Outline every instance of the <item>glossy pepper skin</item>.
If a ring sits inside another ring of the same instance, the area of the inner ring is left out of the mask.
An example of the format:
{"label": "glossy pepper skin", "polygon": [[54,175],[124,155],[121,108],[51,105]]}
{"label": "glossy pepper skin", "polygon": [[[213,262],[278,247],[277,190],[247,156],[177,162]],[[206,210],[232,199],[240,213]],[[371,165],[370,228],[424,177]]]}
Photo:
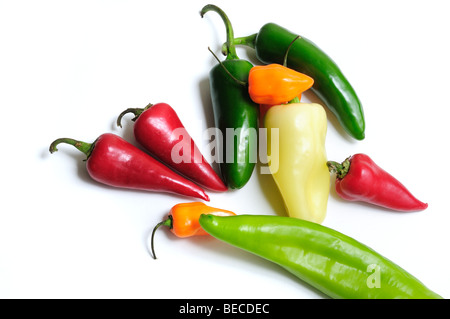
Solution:
{"label": "glossy pepper skin", "polygon": [[322,225],[295,218],[263,215],[241,215],[226,217],[221,217],[209,215],[201,215],[200,220],[201,227],[210,234],[218,239],[266,259],[279,265],[299,278],[332,298],[363,299],[391,299],[395,298],[412,299],[441,299],[442,297],[429,289],[421,282],[405,270],[367,246],[348,236]]}
{"label": "glossy pepper skin", "polygon": [[423,210],[427,208],[428,204],[422,202],[412,195],[404,185],[390,174],[377,165],[367,154],[356,154],[346,159],[342,164],[331,161],[327,162],[330,172],[336,173],[335,189],[338,195],[342,198],[349,201],[357,201],[364,202],[379,206],[393,210],[407,212]]}
{"label": "glossy pepper skin", "polygon": [[152,235],[151,246],[154,259],[156,258],[154,247],[154,236],[157,229],[161,226],[167,226],[173,234],[180,238],[185,238],[195,236],[201,236],[210,235],[199,225],[199,219],[202,214],[211,214],[217,216],[231,216],[236,214],[234,212],[209,206],[201,202],[192,202],[188,203],[181,203],[173,206],[167,218],[161,222],[157,224],[153,230]]}
{"label": "glossy pepper skin", "polygon": [[87,171],[91,177],[98,182],[115,187],[156,192],[166,192],[200,199],[209,201],[209,197],[200,187],[176,173],[149,155],[117,135],[109,133],[105,133],[100,136],[92,143],[87,143],[68,138],[57,139],[51,144],[49,149],[52,154],[57,150],[57,145],[64,143],[72,145],[82,152],[87,155],[86,164]]}
{"label": "glossy pepper skin", "polygon": [[117,124],[121,127],[121,120],[124,115],[128,113],[132,113],[136,116],[132,119],[135,123],[133,129],[134,135],[137,142],[145,148],[150,154],[181,174],[204,188],[220,192],[226,191],[227,187],[202,155],[194,141],[185,128],[174,109],[168,103],[158,103],[154,105],[150,104],[143,109],[137,108],[130,108],[121,113],[117,120]]}
{"label": "glossy pepper skin", "polygon": [[[291,103],[289,104],[273,106],[268,109],[264,119],[264,126],[267,130],[269,168],[283,198],[286,209],[289,216],[303,219],[318,223],[322,223],[326,215],[330,184],[330,176],[327,166],[325,143],[327,128],[327,119],[325,111],[321,105],[313,103]],[[278,138],[271,138],[275,128],[278,130]],[[279,144],[272,145],[272,139]]]}
{"label": "glossy pepper skin", "polygon": [[[355,91],[338,66],[330,57],[311,41],[303,37],[299,37],[293,44],[287,59],[287,67],[291,68],[307,75],[314,79],[314,84],[312,90],[325,104],[336,117],[346,132],[352,137],[358,140],[363,140],[365,137],[365,121],[362,105]],[[255,48],[257,57],[262,62],[267,64],[276,63],[281,64],[287,48],[292,41],[297,35],[282,27],[273,23],[268,23],[261,28],[258,33],[247,37],[239,38],[235,39],[235,43],[249,46]]]}
{"label": "glossy pepper skin", "polygon": [[[224,12],[216,6],[212,5],[206,5],[201,11],[201,16],[210,11],[216,12],[220,15],[226,26],[228,54],[222,65],[218,64],[211,69],[209,76],[211,97],[215,122],[215,126],[219,129],[223,136],[223,158],[220,164],[220,168],[223,180],[228,187],[234,189],[239,189],[245,186],[249,180],[254,170],[256,160],[252,160],[252,154],[256,154],[257,143],[256,138],[256,134],[258,127],[258,106],[250,99],[247,88],[235,82],[224,69],[224,67],[237,79],[244,82],[247,82],[250,70],[253,66],[250,62],[238,58],[235,49],[233,41],[233,30],[230,21]],[[236,132],[236,135],[230,134],[230,130]],[[239,135],[239,139],[234,137]]]}
{"label": "glossy pepper skin", "polygon": [[307,90],[313,85],[314,81],[311,77],[308,76],[279,64],[268,64],[270,65],[259,66],[255,66],[250,70],[248,82],[250,98],[256,103],[266,105],[275,105],[287,103],[297,97],[300,100],[302,93]]}

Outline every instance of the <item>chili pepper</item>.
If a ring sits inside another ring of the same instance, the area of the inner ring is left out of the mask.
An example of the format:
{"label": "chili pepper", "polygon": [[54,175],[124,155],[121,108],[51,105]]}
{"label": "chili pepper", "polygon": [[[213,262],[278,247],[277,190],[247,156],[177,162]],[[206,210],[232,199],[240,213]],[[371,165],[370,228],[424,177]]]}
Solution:
{"label": "chili pepper", "polygon": [[301,98],[301,93],[309,89],[313,85],[314,80],[308,76],[278,64],[268,64],[270,65],[259,66],[255,66],[250,70],[248,83],[249,85],[249,95],[254,102],[259,104],[276,105],[286,103],[290,101],[296,97]]}
{"label": "chili pepper", "polygon": [[105,133],[100,136],[92,143],[88,143],[68,138],[61,138],[54,141],[50,146],[49,151],[53,154],[57,149],[57,145],[64,143],[72,145],[87,156],[86,163],[86,168],[89,175],[98,182],[115,187],[132,189],[173,193],[191,197],[198,198],[209,201],[209,197],[200,187],[176,173],[146,153],[115,134]]}
{"label": "chili pepper", "polygon": [[[362,105],[352,86],[337,65],[330,57],[311,41],[301,36],[293,45],[289,56],[287,62],[288,67],[314,78],[314,83],[312,90],[325,104],[336,117],[344,129],[349,135],[358,140],[364,139],[365,135],[365,122]],[[245,45],[255,49],[257,58],[262,62],[267,64],[276,63],[281,64],[284,55],[288,46],[297,35],[276,24],[272,23],[268,23],[261,28],[258,33],[245,37],[233,39],[236,45]],[[225,45],[223,51],[226,52]]]}
{"label": "chili pepper", "polygon": [[206,5],[201,11],[201,16],[210,11],[213,11],[219,14],[225,24],[227,36],[227,44],[228,51],[227,56],[223,63],[224,68],[219,64],[212,68],[209,75],[211,96],[215,122],[215,125],[223,135],[223,154],[225,158],[221,161],[220,166],[221,173],[225,183],[231,188],[236,189],[242,188],[249,180],[254,170],[256,160],[253,155],[256,154],[257,144],[258,112],[258,106],[250,99],[247,88],[238,84],[228,75],[227,71],[239,80],[247,82],[248,78],[249,72],[253,66],[250,62],[238,58],[233,40],[234,36],[233,28],[227,16],[221,9],[214,5]]}
{"label": "chili pepper", "polygon": [[420,281],[398,265],[356,240],[337,231],[319,224],[299,219],[279,216],[260,215],[241,215],[226,217],[221,217],[209,215],[202,215],[199,220],[201,227],[211,235],[218,239],[266,259],[279,265],[299,278],[332,298],[367,299],[389,299],[393,298],[440,299],[443,298],[429,289]]}
{"label": "chili pepper", "polygon": [[308,76],[286,67],[287,59],[288,54],[292,45],[298,38],[297,36],[289,46],[285,54],[283,65],[278,64],[274,64],[252,67],[249,73],[248,82],[241,81],[235,78],[224,66],[214,53],[210,50],[218,62],[233,80],[240,85],[248,87],[249,95],[253,102],[260,104],[259,113],[261,122],[268,108],[275,105],[288,103],[295,98],[300,101],[302,93],[310,88],[313,84],[314,80]]}
{"label": "chili pepper", "polygon": [[[285,206],[289,216],[300,218],[319,223],[323,221],[326,214],[330,183],[330,175],[326,164],[327,162],[325,142],[327,127],[327,119],[325,111],[321,105],[314,103],[289,103],[291,104],[273,106],[268,109],[264,119],[264,125],[267,130],[269,168],[283,198]],[[278,131],[278,138],[271,138],[274,133]],[[279,145],[272,145],[273,141]]]}
{"label": "chili pepper", "polygon": [[250,98],[256,103],[260,104],[260,114],[265,110],[266,106],[284,104],[296,98],[300,101],[302,93],[313,86],[314,80],[308,76],[287,67],[287,56],[293,44],[299,37],[296,37],[291,43],[285,53],[282,65],[276,63],[262,66],[255,66],[250,70],[248,84]]}
{"label": "chili pepper", "polygon": [[336,173],[335,189],[338,195],[345,200],[366,202],[372,204],[399,211],[406,211],[404,212],[423,210],[427,208],[428,204],[421,202],[410,193],[406,187],[395,178],[376,164],[367,154],[356,154],[346,159],[342,164],[330,160],[327,164],[331,173]]}
{"label": "chili pepper", "polygon": [[237,79],[225,68],[223,64],[211,50],[210,51],[222,67],[233,80],[237,83],[248,88],[250,98],[254,102],[260,104],[260,111],[262,106],[267,107],[279,104],[287,103],[296,97],[299,101],[303,92],[307,90],[312,86],[314,81],[312,78],[281,65],[277,64],[273,64],[261,66],[255,66],[251,68],[249,73],[248,82],[241,81]]}
{"label": "chili pepper", "polygon": [[153,105],[151,103],[144,108],[130,108],[121,113],[117,120],[117,125],[121,127],[121,120],[124,115],[128,113],[132,113],[136,116],[132,119],[135,123],[133,129],[136,140],[152,155],[170,167],[201,186],[208,189],[220,192],[226,191],[227,187],[202,155],[194,141],[185,128],[174,109],[169,105],[165,103],[158,103]]}
{"label": "chili pepper", "polygon": [[190,203],[181,203],[173,206],[167,218],[155,226],[152,232],[151,241],[151,248],[154,260],[156,256],[154,248],[154,236],[157,229],[161,226],[165,226],[169,227],[170,231],[178,237],[183,238],[195,236],[201,236],[208,235],[208,233],[202,229],[199,223],[200,214],[210,214],[218,216],[227,216],[236,215],[233,212],[208,206],[201,202],[192,202]]}

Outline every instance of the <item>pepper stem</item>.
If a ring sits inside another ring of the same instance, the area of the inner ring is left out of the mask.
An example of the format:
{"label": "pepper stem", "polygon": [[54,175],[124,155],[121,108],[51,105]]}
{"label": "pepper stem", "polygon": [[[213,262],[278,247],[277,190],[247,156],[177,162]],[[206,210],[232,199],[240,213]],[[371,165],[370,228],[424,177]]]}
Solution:
{"label": "pepper stem", "polygon": [[141,114],[148,109],[154,105],[150,103],[144,108],[129,108],[122,112],[118,117],[116,122],[117,126],[122,127],[121,121],[124,115],[125,115],[128,113],[132,113],[136,116],[132,119],[132,121],[136,121]]}
{"label": "pepper stem", "polygon": [[89,158],[90,155],[94,146],[95,142],[91,143],[88,143],[69,138],[60,138],[52,142],[49,148],[50,153],[54,153],[54,152],[58,151],[57,146],[61,143],[63,143],[71,145],[78,149],[78,150],[82,152]]}
{"label": "pepper stem", "polygon": [[208,49],[210,52],[215,58],[221,66],[230,77],[231,78],[238,84],[243,86],[247,86],[248,83],[240,80],[238,79],[234,76],[231,73],[219,59],[215,53],[208,47]]}
{"label": "pepper stem", "polygon": [[336,177],[339,179],[343,179],[347,174],[350,168],[350,159],[351,157],[346,158],[342,163],[340,163],[333,161],[328,161],[327,164],[330,173],[336,173]]}
{"label": "pepper stem", "polygon": [[210,11],[213,11],[219,14],[223,21],[225,25],[226,29],[227,40],[226,41],[226,59],[239,59],[237,55],[235,47],[234,32],[230,21],[224,11],[215,5],[209,4],[205,6],[204,6],[200,12],[201,17],[203,18],[204,14]]}
{"label": "pepper stem", "polygon": [[288,54],[292,46],[297,39],[300,38],[300,35],[297,35],[295,38],[289,45],[284,56],[283,62],[283,66],[286,67],[287,67],[287,60]]}
{"label": "pepper stem", "polygon": [[152,232],[151,239],[151,250],[153,257],[153,259],[157,259],[154,248],[154,236],[157,229],[161,226],[168,226],[171,230],[173,226],[173,218],[170,214],[167,219],[162,221],[155,226]]}
{"label": "pepper stem", "polygon": [[294,97],[293,99],[288,102],[288,104],[300,103],[300,99],[297,95],[297,97]]}
{"label": "pepper stem", "polygon": [[[258,34],[256,33],[251,35],[243,37],[234,38],[234,44],[237,45],[242,45],[247,46],[254,49],[256,46],[256,39]],[[222,51],[223,55],[227,55],[228,54],[227,43],[224,43],[222,46]]]}

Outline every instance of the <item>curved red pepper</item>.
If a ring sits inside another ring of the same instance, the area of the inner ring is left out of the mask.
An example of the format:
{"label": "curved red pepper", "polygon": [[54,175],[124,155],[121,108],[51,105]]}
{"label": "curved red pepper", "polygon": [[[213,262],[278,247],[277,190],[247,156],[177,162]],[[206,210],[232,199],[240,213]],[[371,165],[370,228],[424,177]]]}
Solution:
{"label": "curved red pepper", "polygon": [[327,164],[331,173],[336,172],[336,178],[335,187],[336,191],[341,198],[351,201],[361,201],[384,207],[390,209],[404,212],[423,210],[427,208],[428,204],[421,202],[410,193],[403,184],[377,165],[370,157],[364,154],[356,154],[346,159],[342,164],[330,161]]}
{"label": "curved red pepper", "polygon": [[[223,192],[227,190],[227,187],[203,156],[193,140],[183,125],[174,109],[169,105],[165,103],[159,103],[154,105],[150,104],[144,109],[132,108],[126,110],[120,114],[117,120],[117,124],[121,127],[121,118],[127,113],[132,113],[135,115],[134,133],[137,142],[153,155],[167,165],[201,186],[214,191]],[[189,154],[184,154],[175,161],[172,153],[175,149],[178,156],[180,149],[184,151],[189,150]]]}
{"label": "curved red pepper", "polygon": [[67,138],[57,139],[50,145],[50,153],[57,151],[56,146],[61,143],[66,143],[72,145],[87,155],[86,166],[89,175],[95,180],[106,185],[123,188],[151,191],[174,193],[190,197],[198,198],[209,201],[208,195],[197,185],[177,174],[167,167],[141,150],[115,134],[107,133],[102,135],[91,144]]}

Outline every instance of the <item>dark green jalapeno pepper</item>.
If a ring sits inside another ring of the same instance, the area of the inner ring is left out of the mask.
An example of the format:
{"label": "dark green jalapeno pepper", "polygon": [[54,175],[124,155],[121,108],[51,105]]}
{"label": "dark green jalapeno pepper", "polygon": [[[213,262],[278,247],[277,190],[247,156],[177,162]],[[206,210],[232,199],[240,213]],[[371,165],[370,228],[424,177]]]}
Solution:
{"label": "dark green jalapeno pepper", "polygon": [[[353,88],[334,61],[324,52],[312,42],[304,37],[300,37],[294,43],[287,58],[287,66],[295,70],[314,78],[314,83],[312,90],[326,105],[329,109],[337,118],[339,122],[347,133],[354,138],[358,140],[363,140],[365,136],[365,123],[362,105]],[[267,64],[274,63],[282,64],[285,53],[292,40],[296,38],[297,35],[278,25],[273,23],[268,23],[263,26],[258,33],[245,37],[235,39],[235,44],[247,45],[255,49],[257,58],[262,62]],[[223,51],[227,51],[225,47]]]}
{"label": "dark green jalapeno pepper", "polygon": [[415,299],[441,299],[442,297],[429,289],[416,278],[394,263],[363,244],[337,231],[313,222],[295,218],[276,216],[241,215],[226,217],[221,217],[209,215],[201,215],[199,221],[202,228],[207,232],[218,239],[257,255],[277,264],[332,298],[365,299],[390,299],[394,298]]}
{"label": "dark green jalapeno pepper", "polygon": [[217,12],[225,23],[227,36],[227,56],[222,65],[218,64],[211,69],[209,77],[212,103],[216,128],[220,129],[223,139],[222,148],[223,152],[220,161],[220,170],[225,183],[231,188],[241,189],[249,180],[253,172],[256,161],[258,117],[258,106],[250,99],[247,87],[240,85],[227,74],[226,70],[239,80],[244,82],[248,80],[249,71],[253,66],[250,62],[238,58],[233,41],[234,35],[232,26],[227,16],[221,9],[214,5],[206,5],[200,12],[202,17],[206,12],[211,11]]}

